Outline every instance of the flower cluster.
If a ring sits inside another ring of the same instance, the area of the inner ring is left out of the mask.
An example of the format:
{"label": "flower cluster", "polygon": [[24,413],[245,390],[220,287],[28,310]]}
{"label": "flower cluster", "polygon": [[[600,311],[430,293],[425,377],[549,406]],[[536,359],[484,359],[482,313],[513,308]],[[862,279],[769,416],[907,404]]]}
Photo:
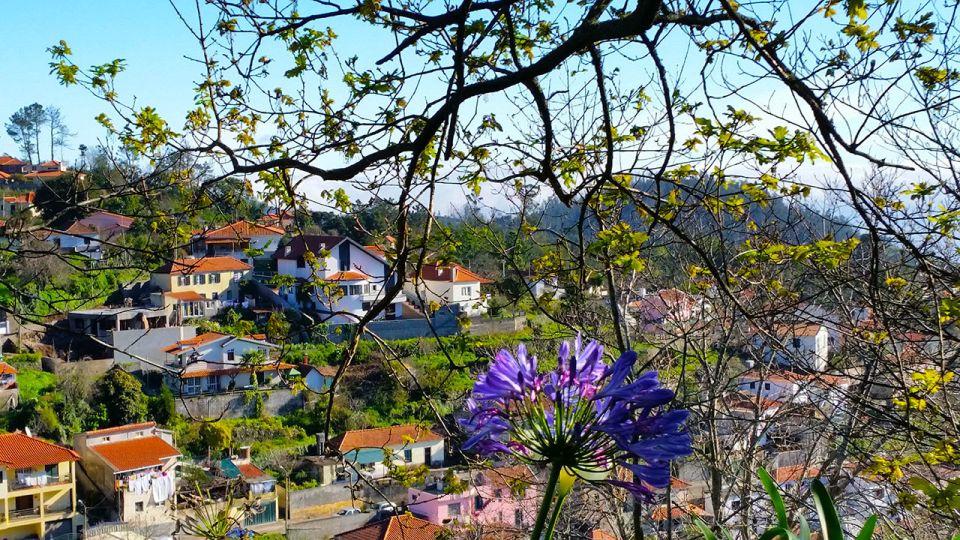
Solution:
{"label": "flower cluster", "polygon": [[[554,371],[540,374],[536,357],[529,355],[522,344],[514,354],[504,349],[498,353],[488,371],[480,376],[467,403],[468,416],[460,423],[470,436],[464,446],[486,456],[506,454],[526,463],[562,469],[566,476],[594,483],[605,482],[625,488],[638,498],[651,499],[653,488],[665,487],[670,481],[669,461],[692,453],[690,437],[683,427],[689,411],[663,409],[674,397],[674,392],[659,385],[656,372],[647,372],[635,378],[630,377],[638,356],[632,351],[625,352],[610,366],[605,363],[602,346],[593,340],[584,346],[578,336],[571,351],[570,343],[561,344],[558,366]],[[617,465],[634,472],[635,482],[626,482],[609,477]]]}

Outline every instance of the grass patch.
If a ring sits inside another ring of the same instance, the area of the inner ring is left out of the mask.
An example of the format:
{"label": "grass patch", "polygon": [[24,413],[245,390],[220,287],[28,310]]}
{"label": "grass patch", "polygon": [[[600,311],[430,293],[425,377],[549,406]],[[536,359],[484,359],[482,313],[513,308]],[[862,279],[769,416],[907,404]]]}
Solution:
{"label": "grass patch", "polygon": [[37,398],[40,395],[55,389],[58,381],[55,374],[33,369],[19,369],[17,376],[17,381],[19,388],[21,401],[25,401]]}

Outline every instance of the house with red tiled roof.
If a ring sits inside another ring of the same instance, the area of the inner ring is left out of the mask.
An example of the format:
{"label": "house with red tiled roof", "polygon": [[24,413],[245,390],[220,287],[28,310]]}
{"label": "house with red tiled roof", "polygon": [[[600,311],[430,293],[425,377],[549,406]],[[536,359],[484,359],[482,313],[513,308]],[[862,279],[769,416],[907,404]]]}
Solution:
{"label": "house with red tiled roof", "polygon": [[22,539],[29,538],[68,538],[77,533],[83,522],[77,506],[76,467],[79,455],[72,450],[20,432],[0,434],[0,497],[4,510],[0,522],[0,538]]}
{"label": "house with red tiled roof", "polygon": [[165,383],[177,395],[217,394],[254,388],[267,388],[285,386],[290,371],[297,366],[277,360],[275,353],[277,346],[266,341],[264,335],[253,335],[240,337],[214,332],[208,332],[192,338],[178,341],[163,348],[164,362],[169,371],[164,376]]}
{"label": "house with red tiled roof", "polygon": [[252,266],[247,263],[231,257],[202,257],[173,260],[151,272],[151,285],[156,290],[151,295],[152,304],[159,307],[171,308],[179,318],[174,324],[190,318],[208,318],[214,316],[223,308],[241,303],[240,282],[250,278]]}
{"label": "house with red tiled roof", "polygon": [[704,329],[709,321],[710,306],[704,298],[675,288],[649,293],[642,291],[639,298],[627,304],[627,317],[643,334],[664,337],[674,337]]}
{"label": "house with red tiled roof", "polygon": [[78,221],[73,223],[63,230],[51,229],[46,241],[54,243],[61,252],[81,254],[93,260],[101,260],[103,256],[102,242],[103,238],[100,232]]}
{"label": "house with red tiled roof", "polygon": [[[428,475],[423,487],[410,487],[407,494],[408,510],[416,516],[439,525],[465,524],[470,523],[496,528],[511,528],[523,529],[533,525],[542,494],[541,483],[531,469],[523,464],[485,469],[469,475],[465,474],[459,478],[467,487],[462,491],[451,493],[445,491],[445,475],[439,472]],[[524,485],[527,489],[517,490],[517,485]]]}
{"label": "house with red tiled roof", "polygon": [[426,311],[431,312],[444,307],[452,307],[467,316],[481,315],[487,311],[487,295],[480,289],[485,285],[492,285],[494,281],[478,274],[457,263],[443,264],[424,264],[418,273],[413,273],[403,287],[408,301],[422,308]]}
{"label": "house with red tiled roof", "polygon": [[109,498],[114,520],[143,525],[172,524],[175,518],[176,470],[181,453],[175,446],[172,432],[158,427],[155,422],[145,422],[85,432],[74,436],[74,446],[78,453],[85,474],[80,476],[80,482],[85,491],[99,493]]}
{"label": "house with red tiled roof", "polygon": [[334,540],[436,540],[438,534],[444,531],[443,527],[414,516],[404,514],[363,526],[359,528],[332,536]]}
{"label": "house with red tiled roof", "polygon": [[127,232],[133,225],[134,219],[130,217],[106,211],[98,211],[78,220],[78,223],[98,231],[104,239],[111,239]]}
{"label": "house with red tiled roof", "polygon": [[8,155],[0,155],[0,172],[10,175],[19,175],[28,173],[30,170],[30,164]]}
{"label": "house with red tiled roof", "polygon": [[14,193],[3,196],[0,200],[0,217],[5,218],[22,215],[26,212],[31,216],[35,217],[41,215],[35,204],[35,191]]}
{"label": "house with red tiled roof", "polygon": [[296,217],[293,211],[286,210],[268,213],[257,220],[259,224],[275,227],[278,227],[286,231],[293,229],[296,223]]}
{"label": "house with red tiled roof", "polygon": [[[391,273],[391,266],[382,256],[369,250],[354,240],[343,236],[323,235],[299,235],[290,239],[274,253],[278,274],[293,278],[293,285],[280,288],[278,293],[289,305],[316,312],[321,320],[332,324],[355,322],[369,311],[383,296],[385,288],[395,283],[396,275]],[[379,314],[377,318],[394,319],[402,317],[402,301],[396,300]]]}
{"label": "house with red tiled roof", "polygon": [[833,375],[825,373],[814,373],[783,370],[751,370],[741,374],[737,379],[737,389],[744,394],[783,403],[802,404],[813,402],[823,405],[829,405],[834,408],[842,407],[848,398],[848,394],[854,383],[851,379],[841,375]]}
{"label": "house with red tiled roof", "polygon": [[282,227],[255,223],[244,220],[240,220],[220,227],[213,228],[196,233],[191,242],[191,248],[194,256],[198,257],[229,256],[252,264],[254,259],[269,259],[277,248],[286,232]]}
{"label": "house with red tiled roof", "polygon": [[358,469],[366,478],[382,478],[389,472],[382,462],[388,456],[396,466],[407,466],[426,465],[432,467],[440,466],[444,463],[445,447],[444,437],[428,428],[411,424],[349,431],[330,440],[329,447],[340,455],[344,461],[353,465],[344,467],[343,472],[356,481]]}

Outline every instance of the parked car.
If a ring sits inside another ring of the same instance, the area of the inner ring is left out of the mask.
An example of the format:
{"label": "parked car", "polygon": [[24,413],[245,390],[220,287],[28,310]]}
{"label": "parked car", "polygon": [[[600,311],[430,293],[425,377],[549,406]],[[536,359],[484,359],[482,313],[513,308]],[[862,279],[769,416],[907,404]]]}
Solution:
{"label": "parked car", "polygon": [[340,516],[353,515],[361,513],[360,509],[353,507],[345,508],[337,512],[337,515]]}
{"label": "parked car", "polygon": [[398,510],[397,506],[390,502],[381,502],[376,506],[376,510],[377,514],[383,516],[392,515],[396,514]]}

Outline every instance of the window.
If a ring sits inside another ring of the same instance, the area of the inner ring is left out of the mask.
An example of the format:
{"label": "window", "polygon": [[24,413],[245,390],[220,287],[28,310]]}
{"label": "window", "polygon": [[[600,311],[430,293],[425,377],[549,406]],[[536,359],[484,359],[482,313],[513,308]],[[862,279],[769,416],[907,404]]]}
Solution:
{"label": "window", "polygon": [[461,514],[461,503],[452,503],[447,506],[447,512],[448,516],[453,517],[459,517]]}
{"label": "window", "polygon": [[755,382],[751,382],[749,386],[749,387],[751,390],[755,389],[756,384]]}
{"label": "window", "polygon": [[142,502],[136,502],[135,505],[135,511],[138,512],[142,512],[144,509],[144,503]]}
{"label": "window", "polygon": [[362,304],[362,308],[364,312],[369,311],[372,305],[372,303],[370,302],[363,302]]}
{"label": "window", "polygon": [[202,285],[206,283],[206,275],[204,274],[195,274],[193,277],[193,284],[196,285]]}
{"label": "window", "polygon": [[210,283],[220,283],[221,281],[221,274],[219,273],[213,273],[211,274],[210,275]]}
{"label": "window", "polygon": [[412,449],[405,449],[403,452],[404,458],[404,462],[408,463],[412,462],[413,458],[412,457]]}
{"label": "window", "polygon": [[226,361],[229,362],[234,362],[235,360],[235,350],[231,349],[230,349],[226,351]]}
{"label": "window", "polygon": [[219,391],[218,376],[216,375],[207,375],[207,392],[215,392]]}
{"label": "window", "polygon": [[199,378],[189,378],[184,380],[183,385],[183,393],[189,395],[197,394],[200,393],[200,388],[201,386]]}
{"label": "window", "polygon": [[305,268],[305,261],[303,257],[299,257],[297,260],[297,268]]}
{"label": "window", "polygon": [[771,388],[771,386],[769,382],[765,383],[764,384],[764,390],[770,390]]}
{"label": "window", "polygon": [[496,498],[502,498],[503,496],[503,490],[500,488],[499,488],[495,490],[494,494]]}
{"label": "window", "polygon": [[522,510],[518,509],[517,508],[514,512],[514,517],[515,527],[519,527],[523,526],[523,521],[524,523]]}
{"label": "window", "polygon": [[349,294],[352,295],[359,295],[363,294],[363,286],[361,285],[350,285],[349,288]]}
{"label": "window", "polygon": [[59,478],[59,466],[56,464],[49,464],[45,466],[45,472],[46,476],[53,478]]}
{"label": "window", "polygon": [[363,294],[369,294],[370,292],[370,285],[368,284],[364,284],[363,287]]}
{"label": "window", "polygon": [[801,339],[799,338],[793,338],[792,340],[792,344],[793,348],[798,349],[800,348],[801,344]]}
{"label": "window", "polygon": [[213,294],[212,292],[212,300],[218,300],[219,298],[219,294],[218,292],[214,292]]}
{"label": "window", "polygon": [[461,287],[461,295],[467,297],[471,297],[472,295],[472,287],[468,286],[464,287]]}
{"label": "window", "polygon": [[185,275],[181,275],[177,277],[177,285],[180,286],[186,286],[190,284],[190,276]]}

